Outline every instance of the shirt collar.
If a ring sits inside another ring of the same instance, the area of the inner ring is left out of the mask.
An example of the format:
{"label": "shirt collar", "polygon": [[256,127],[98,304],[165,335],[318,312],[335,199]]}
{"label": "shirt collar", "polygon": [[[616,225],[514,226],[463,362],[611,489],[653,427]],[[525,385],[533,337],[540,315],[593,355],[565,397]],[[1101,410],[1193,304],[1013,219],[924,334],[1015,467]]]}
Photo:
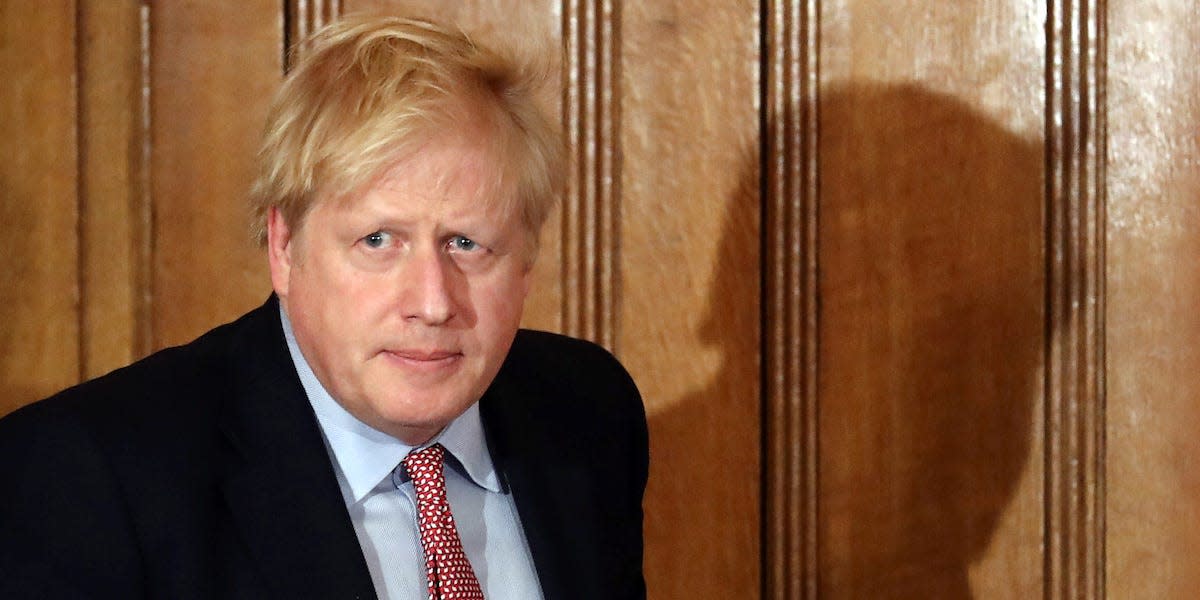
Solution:
{"label": "shirt collar", "polygon": [[[343,474],[349,489],[348,504],[358,503],[385,478],[389,476],[413,447],[362,422],[347,411],[328,392],[315,375],[299,348],[289,319],[281,304],[280,314],[287,345],[298,375],[324,435],[333,459]],[[447,463],[458,467],[475,484],[491,492],[501,492],[502,488],[486,445],[477,401],[423,446],[441,443],[455,460]]]}

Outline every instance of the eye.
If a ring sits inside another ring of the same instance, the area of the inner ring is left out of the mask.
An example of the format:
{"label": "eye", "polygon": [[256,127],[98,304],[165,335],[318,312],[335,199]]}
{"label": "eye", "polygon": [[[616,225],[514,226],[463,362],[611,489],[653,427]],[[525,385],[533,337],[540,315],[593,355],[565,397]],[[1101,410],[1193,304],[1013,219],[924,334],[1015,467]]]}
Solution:
{"label": "eye", "polygon": [[453,236],[449,241],[449,248],[451,251],[466,252],[473,252],[478,250],[481,248],[478,243],[471,239],[464,236]]}
{"label": "eye", "polygon": [[392,234],[382,231],[376,231],[363,237],[360,241],[369,248],[376,249],[383,248],[391,244],[392,240]]}

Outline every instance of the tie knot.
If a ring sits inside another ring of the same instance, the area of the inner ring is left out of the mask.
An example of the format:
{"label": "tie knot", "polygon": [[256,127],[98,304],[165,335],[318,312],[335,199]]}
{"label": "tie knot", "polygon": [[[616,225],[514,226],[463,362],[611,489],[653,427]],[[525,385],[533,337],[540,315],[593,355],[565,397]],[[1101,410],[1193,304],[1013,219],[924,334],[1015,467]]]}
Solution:
{"label": "tie knot", "polygon": [[442,474],[444,458],[444,447],[440,444],[436,443],[421,450],[411,452],[404,458],[403,463],[410,478],[415,482],[436,478]]}

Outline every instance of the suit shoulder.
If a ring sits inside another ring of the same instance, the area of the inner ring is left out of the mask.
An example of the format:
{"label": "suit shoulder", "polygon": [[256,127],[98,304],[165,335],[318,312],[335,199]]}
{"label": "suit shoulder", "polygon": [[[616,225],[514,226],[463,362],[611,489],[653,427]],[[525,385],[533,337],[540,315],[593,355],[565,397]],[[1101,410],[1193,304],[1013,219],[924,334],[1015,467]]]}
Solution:
{"label": "suit shoulder", "polygon": [[239,320],[216,327],[189,343],[159,350],[128,365],[69,387],[49,397],[27,405],[0,420],[0,434],[20,428],[49,426],[70,419],[80,425],[116,422],[134,423],[151,415],[161,415],[169,409],[185,407],[198,392],[214,397],[213,391],[225,380],[233,362],[230,350],[243,327],[247,316]]}
{"label": "suit shoulder", "polygon": [[638,511],[648,472],[648,426],[642,397],[631,375],[611,352],[595,343],[548,332],[521,330],[497,381],[497,393],[483,406],[489,415],[505,415],[509,437],[535,440],[527,443],[556,449],[564,454],[592,461],[599,455],[620,468],[601,479],[611,484],[623,479],[629,483],[622,489],[629,490],[631,511]]}
{"label": "suit shoulder", "polygon": [[42,410],[52,412],[71,408],[113,410],[132,403],[136,404],[137,399],[172,389],[185,389],[196,380],[212,375],[218,364],[217,354],[212,346],[211,332],[188,344],[159,350],[126,366],[118,368],[104,375],[76,384],[30,406],[29,410]]}
{"label": "suit shoulder", "polygon": [[499,377],[527,398],[539,398],[548,405],[546,410],[589,411],[596,418],[610,418],[644,420],[644,407],[638,388],[630,374],[610,351],[592,342],[549,332],[530,330],[520,330]]}
{"label": "suit shoulder", "polygon": [[598,369],[611,372],[617,372],[627,375],[627,371],[610,351],[593,342],[560,334],[543,331],[523,329],[518,332],[510,353],[510,360],[521,365],[534,361],[541,369],[552,368],[563,368],[575,374],[581,368]]}

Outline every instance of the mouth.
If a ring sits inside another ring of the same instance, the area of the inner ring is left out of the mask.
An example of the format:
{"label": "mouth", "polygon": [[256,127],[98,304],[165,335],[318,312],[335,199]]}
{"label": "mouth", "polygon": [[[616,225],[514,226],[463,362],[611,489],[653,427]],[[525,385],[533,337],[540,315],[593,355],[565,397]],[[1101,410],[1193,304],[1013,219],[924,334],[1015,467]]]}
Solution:
{"label": "mouth", "polygon": [[436,349],[431,350],[425,349],[387,349],[380,353],[398,364],[414,369],[434,371],[455,365],[463,356],[462,352]]}

